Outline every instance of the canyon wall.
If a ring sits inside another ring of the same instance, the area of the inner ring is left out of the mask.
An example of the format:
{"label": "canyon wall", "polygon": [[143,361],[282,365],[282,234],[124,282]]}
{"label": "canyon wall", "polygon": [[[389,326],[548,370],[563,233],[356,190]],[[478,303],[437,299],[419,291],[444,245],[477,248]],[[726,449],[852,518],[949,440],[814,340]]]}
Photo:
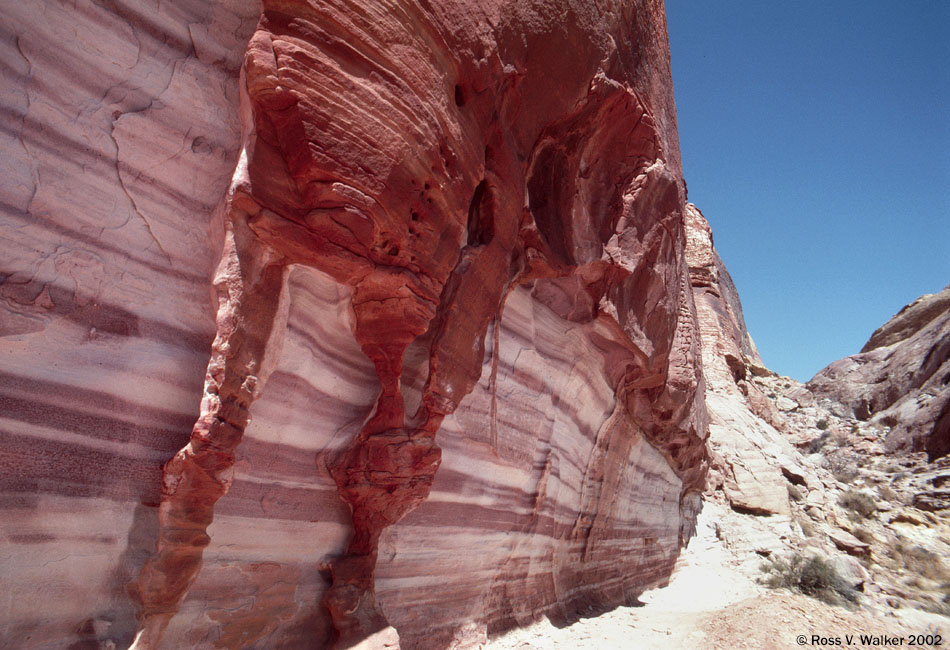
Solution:
{"label": "canyon wall", "polygon": [[686,206],[687,240],[686,255],[689,266],[689,275],[697,312],[701,344],[706,403],[710,421],[708,442],[711,466],[707,482],[707,496],[721,497],[734,509],[741,512],[765,515],[789,515],[787,476],[807,477],[813,486],[818,483],[802,466],[786,434],[789,428],[784,416],[774,403],[774,398],[758,379],[775,374],[765,368],[745,324],[738,292],[714,245],[712,229],[701,211],[691,203]]}
{"label": "canyon wall", "polygon": [[[220,247],[221,228],[212,234],[212,216],[228,186],[240,153],[239,72],[246,45],[260,14],[255,2],[80,2],[5,2],[0,46],[2,101],[0,140],[0,441],[0,581],[5,595],[0,613],[0,646],[7,648],[94,648],[126,645],[138,623],[126,587],[155,545],[162,465],[185,444],[199,409],[203,377],[215,328],[209,283]],[[210,563],[211,571],[232,565],[223,557]],[[261,528],[282,519],[260,517]],[[271,560],[286,560],[274,546]]]}
{"label": "canyon wall", "polygon": [[620,605],[665,580],[692,527],[705,477],[705,419],[696,319],[684,255],[684,199],[662,2],[294,2],[139,2],[13,5],[7,12],[3,41],[2,268],[0,272],[0,426],[4,648],[138,648],[289,648],[348,646],[423,648],[472,647],[492,633],[545,616],[566,621],[588,608]]}

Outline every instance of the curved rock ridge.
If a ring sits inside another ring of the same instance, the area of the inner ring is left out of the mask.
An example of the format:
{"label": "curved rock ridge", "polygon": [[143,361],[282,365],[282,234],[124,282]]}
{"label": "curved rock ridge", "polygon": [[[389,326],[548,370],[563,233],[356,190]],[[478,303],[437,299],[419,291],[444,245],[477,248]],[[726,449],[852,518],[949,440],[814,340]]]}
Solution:
{"label": "curved rock ridge", "polygon": [[298,648],[324,645],[421,648],[472,647],[490,634],[544,615],[565,621],[590,606],[612,607],[667,579],[679,549],[692,532],[705,475],[705,417],[695,312],[684,256],[684,199],[662,2],[357,1],[144,2],[15,7],[5,41],[4,143],[2,316],[4,457],[5,585],[31,595],[5,609],[6,648],[96,647]]}
{"label": "curved rock ridge", "polygon": [[820,371],[806,385],[818,397],[829,399],[836,414],[874,422],[888,428],[887,447],[890,451],[926,451],[931,461],[950,452],[950,286],[938,293],[925,295],[906,306],[873,334],[861,353],[836,361]]}
{"label": "curved rock ridge", "polygon": [[886,323],[876,330],[868,341],[861,349],[861,354],[878,348],[892,345],[908,339],[950,309],[950,285],[937,294],[926,294],[904,307]]}

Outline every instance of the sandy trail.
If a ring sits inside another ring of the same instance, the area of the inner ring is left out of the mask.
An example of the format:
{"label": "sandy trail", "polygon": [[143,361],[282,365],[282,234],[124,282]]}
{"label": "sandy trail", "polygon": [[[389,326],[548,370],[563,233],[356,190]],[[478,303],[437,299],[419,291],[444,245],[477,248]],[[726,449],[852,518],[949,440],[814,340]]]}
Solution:
{"label": "sandy trail", "polygon": [[[753,552],[735,553],[719,539],[717,523],[728,518],[734,525],[737,516],[721,506],[707,503],[697,522],[697,533],[679,559],[669,585],[643,594],[641,607],[621,607],[596,617],[584,618],[566,627],[558,628],[545,619],[531,626],[513,631],[491,640],[483,646],[484,650],[520,650],[543,649],[567,650],[652,649],[732,649],[791,650],[803,647],[874,648],[907,648],[909,634],[943,633],[943,647],[950,645],[950,619],[921,612],[858,609],[853,611],[827,605],[815,599],[785,591],[768,590],[757,583],[758,566],[764,561]],[[899,636],[905,638],[901,644],[861,643],[861,634]],[[806,644],[799,644],[799,635],[805,635]]]}

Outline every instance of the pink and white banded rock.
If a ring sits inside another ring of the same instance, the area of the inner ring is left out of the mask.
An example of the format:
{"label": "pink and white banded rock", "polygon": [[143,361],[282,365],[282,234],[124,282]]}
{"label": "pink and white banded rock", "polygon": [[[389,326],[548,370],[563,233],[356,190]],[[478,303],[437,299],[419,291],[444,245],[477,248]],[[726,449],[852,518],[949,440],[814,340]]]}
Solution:
{"label": "pink and white banded rock", "polygon": [[134,642],[135,648],[298,648],[360,642],[370,647],[470,648],[490,633],[546,615],[566,620],[590,606],[613,607],[666,580],[695,519],[706,468],[698,332],[684,253],[684,199],[662,2],[385,1],[145,2],[17,5],[6,15],[2,197],[4,266],[0,294],[4,560],[4,583],[13,594],[2,614],[6,648],[106,647]]}

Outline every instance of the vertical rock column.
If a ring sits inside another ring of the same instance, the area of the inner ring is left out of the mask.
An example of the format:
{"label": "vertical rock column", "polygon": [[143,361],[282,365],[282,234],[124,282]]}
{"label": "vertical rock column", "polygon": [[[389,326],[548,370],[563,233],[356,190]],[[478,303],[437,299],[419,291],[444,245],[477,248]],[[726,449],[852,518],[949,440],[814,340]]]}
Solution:
{"label": "vertical rock column", "polygon": [[156,648],[170,619],[177,611],[200,568],[203,551],[210,541],[207,530],[212,521],[214,505],[230,488],[235,451],[249,422],[248,410],[269,374],[271,357],[278,350],[286,315],[280,304],[284,294],[286,266],[258,244],[241,219],[229,224],[222,258],[214,281],[218,298],[217,331],[206,376],[201,415],[194,426],[189,443],[163,467],[162,499],[159,512],[159,536],[155,554],[147,561],[129,591],[139,606],[140,629],[132,646],[134,650]]}
{"label": "vertical rock column", "polygon": [[516,220],[508,217],[495,229],[495,204],[485,195],[491,192],[483,182],[473,193],[468,242],[460,251],[458,261],[442,292],[436,315],[425,325],[430,335],[429,373],[417,413],[407,418],[399,386],[403,355],[412,339],[424,333],[412,327],[406,300],[360,301],[364,294],[376,295],[380,288],[367,289],[359,285],[354,295],[357,338],[376,366],[382,390],[374,415],[344,452],[331,461],[329,468],[344,501],[352,508],[353,534],[345,555],[332,563],[333,584],[324,600],[340,636],[338,642],[342,648],[386,627],[387,623],[376,606],[374,588],[378,540],[384,528],[399,521],[427,498],[442,456],[435,437],[443,421],[472,390],[479,379],[488,325],[498,312],[513,278],[510,261],[516,240]]}

